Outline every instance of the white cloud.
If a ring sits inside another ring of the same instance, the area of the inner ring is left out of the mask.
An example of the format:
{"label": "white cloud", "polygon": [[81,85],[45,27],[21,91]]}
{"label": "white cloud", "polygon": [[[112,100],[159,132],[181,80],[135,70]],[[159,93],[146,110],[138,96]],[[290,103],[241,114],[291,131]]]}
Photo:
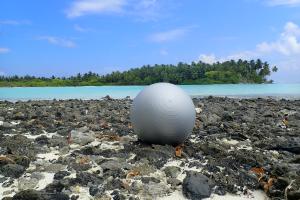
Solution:
{"label": "white cloud", "polygon": [[0,71],[0,76],[4,76],[6,74],[2,71]]}
{"label": "white cloud", "polygon": [[158,18],[163,14],[161,13],[165,13],[167,9],[164,9],[164,12],[161,12],[163,6],[162,5],[162,1],[159,2],[158,0],[138,0],[140,1],[131,0],[132,9],[131,7],[127,8],[127,10],[128,14],[139,17],[139,20],[145,21],[150,20],[154,20]]}
{"label": "white cloud", "polygon": [[262,54],[277,53],[283,54],[288,56],[289,55],[300,54],[300,43],[299,39],[300,33],[300,27],[292,22],[287,22],[284,28],[284,32],[282,32],[278,40],[271,42],[263,42],[257,45],[257,49],[256,51]]}
{"label": "white cloud", "polygon": [[199,60],[205,63],[210,64],[217,63],[215,62],[219,61],[214,54],[208,54],[210,55],[204,54],[202,54],[199,56]]}
{"label": "white cloud", "polygon": [[10,52],[10,49],[8,48],[0,47],[0,54],[2,54]]}
{"label": "white cloud", "polygon": [[292,22],[287,22],[284,28],[284,32],[283,35],[286,36],[300,36],[300,29],[298,25]]}
{"label": "white cloud", "polygon": [[221,58],[226,61],[227,60],[235,60],[242,59],[247,60],[259,57],[259,54],[257,52],[253,51],[243,51],[239,52],[226,56],[228,57]]}
{"label": "white cloud", "polygon": [[27,20],[0,20],[0,25],[30,25],[31,23],[31,21]]}
{"label": "white cloud", "polygon": [[175,29],[162,32],[155,33],[151,35],[149,37],[151,41],[160,43],[162,42],[166,42],[175,40],[180,38],[184,36],[189,30],[188,28],[177,28],[179,29]]}
{"label": "white cloud", "polygon": [[267,4],[271,6],[283,6],[281,5],[286,6],[299,6],[300,4],[300,0],[267,0]]}
{"label": "white cloud", "polygon": [[66,14],[68,18],[73,18],[80,17],[85,15],[100,14],[114,14],[130,16],[134,17],[137,21],[144,21],[155,20],[162,17],[168,15],[168,10],[174,8],[176,4],[171,0],[162,0],[164,1],[158,0],[74,0],[70,7],[66,9]]}
{"label": "white cloud", "polygon": [[252,59],[258,56],[256,53],[257,52],[247,51],[241,51],[243,52],[239,52],[222,57],[218,57],[214,54],[202,54],[200,55],[198,60],[203,62],[205,63],[212,64],[218,62],[224,62],[230,60],[236,60],[240,59],[247,60]]}
{"label": "white cloud", "polygon": [[71,40],[66,39],[52,36],[41,36],[37,38],[39,39],[37,40],[44,40],[50,43],[51,44],[68,48],[72,48],[76,47],[76,44]]}
{"label": "white cloud", "polygon": [[85,28],[77,24],[75,24],[74,27],[75,30],[79,32],[89,32],[90,30],[91,29]]}
{"label": "white cloud", "polygon": [[126,0],[78,0],[73,2],[70,8],[66,10],[67,17],[72,18],[79,17],[84,15],[101,13],[122,12],[123,8],[123,7],[126,3]]}

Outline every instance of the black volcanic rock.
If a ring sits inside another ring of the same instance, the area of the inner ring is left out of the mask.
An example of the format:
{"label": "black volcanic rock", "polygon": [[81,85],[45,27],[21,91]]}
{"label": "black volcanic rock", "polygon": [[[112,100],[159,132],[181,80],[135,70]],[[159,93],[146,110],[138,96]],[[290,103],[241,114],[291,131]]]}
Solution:
{"label": "black volcanic rock", "polygon": [[182,186],[183,194],[189,199],[193,200],[197,200],[210,197],[212,191],[211,187],[212,187],[210,179],[204,175],[201,174],[197,172],[188,172],[187,175],[183,181]]}

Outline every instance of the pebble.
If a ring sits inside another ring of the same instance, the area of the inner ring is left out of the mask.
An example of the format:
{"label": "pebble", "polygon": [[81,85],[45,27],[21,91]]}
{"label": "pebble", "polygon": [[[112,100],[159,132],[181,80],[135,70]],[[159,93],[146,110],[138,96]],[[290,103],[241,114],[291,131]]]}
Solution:
{"label": "pebble", "polygon": [[182,186],[183,193],[188,199],[195,200],[206,198],[210,197],[212,191],[211,186],[210,180],[206,176],[199,173],[190,171],[191,172],[187,172],[187,176],[186,177],[183,181]]}

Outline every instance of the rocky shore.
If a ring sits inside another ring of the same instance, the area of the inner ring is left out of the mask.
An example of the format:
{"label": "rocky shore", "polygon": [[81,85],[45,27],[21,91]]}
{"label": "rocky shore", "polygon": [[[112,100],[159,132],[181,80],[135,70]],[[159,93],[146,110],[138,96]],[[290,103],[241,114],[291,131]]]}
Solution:
{"label": "rocky shore", "polygon": [[[119,100],[107,97],[101,100],[64,100],[14,102],[0,101],[0,200],[40,200],[95,199],[100,200],[113,199],[118,200],[128,199],[132,200],[145,199],[280,199],[296,200],[300,198],[300,100],[248,99],[238,99],[211,97],[193,99],[197,115],[196,124],[192,133],[183,145],[175,147],[171,146],[153,145],[141,143],[133,132],[129,119],[129,112],[132,100],[128,98]],[[284,114],[287,120],[283,124]]]}

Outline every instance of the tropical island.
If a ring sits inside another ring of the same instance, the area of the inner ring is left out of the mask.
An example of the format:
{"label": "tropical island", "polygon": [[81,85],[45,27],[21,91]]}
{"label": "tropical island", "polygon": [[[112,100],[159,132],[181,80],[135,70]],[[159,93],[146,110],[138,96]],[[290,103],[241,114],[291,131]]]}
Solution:
{"label": "tropical island", "polygon": [[37,77],[28,75],[24,76],[0,76],[0,87],[35,87],[58,86],[91,86],[114,85],[146,85],[158,82],[167,82],[175,84],[226,84],[249,83],[271,83],[274,81],[266,79],[271,75],[271,72],[277,72],[278,68],[276,66],[270,67],[269,63],[258,59],[249,61],[240,59],[237,61],[233,60],[222,62],[218,62],[211,64],[205,63],[201,61],[189,63],[184,63],[180,62],[176,65],[153,65],[155,66],[146,65],[139,68],[135,68],[122,72],[117,71],[104,75],[100,75],[96,73],[90,72],[83,74],[78,73],[76,76],[66,77]]}

